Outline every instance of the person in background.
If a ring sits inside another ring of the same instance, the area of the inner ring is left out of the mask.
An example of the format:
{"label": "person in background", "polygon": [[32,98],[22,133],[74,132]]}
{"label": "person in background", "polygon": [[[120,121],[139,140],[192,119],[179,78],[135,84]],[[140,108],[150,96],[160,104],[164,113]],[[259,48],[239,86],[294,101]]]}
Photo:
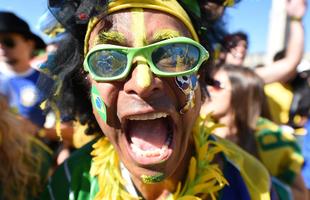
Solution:
{"label": "person in background", "polygon": [[[89,131],[100,133],[97,138],[71,155],[55,172],[41,198],[62,200],[70,198],[77,199],[176,199],[180,198],[197,199],[270,199],[270,181],[267,170],[254,158],[230,142],[219,138],[210,137],[210,131],[205,129],[199,115],[203,92],[197,75],[202,75],[202,69],[207,66],[208,52],[199,42],[199,37],[187,14],[176,0],[116,0],[107,2],[97,2],[83,1],[77,4],[61,1],[52,3],[50,10],[55,11],[59,20],[70,29],[76,36],[65,43],[58,51],[56,59],[59,63],[54,72],[56,76],[63,75],[63,81],[71,80],[72,86],[61,89],[60,98],[71,90],[74,95],[74,104],[68,105],[74,108],[76,119],[89,126]],[[66,73],[57,69],[73,69]],[[68,10],[75,8],[72,12],[72,16],[68,16]],[[81,21],[88,25],[81,26]]]}
{"label": "person in background", "polygon": [[10,112],[7,100],[1,93],[0,96],[0,158],[1,162],[0,173],[0,199],[11,200],[18,200],[37,199],[39,195],[46,183],[50,172],[52,161],[52,153],[49,148],[29,134],[25,134],[25,130],[22,122],[18,120],[14,114]]}
{"label": "person in background", "polygon": [[9,12],[0,12],[0,71],[1,75],[7,78],[12,88],[6,90],[11,92],[11,94],[6,94],[8,98],[10,106],[16,108],[22,118],[29,123],[29,127],[33,127],[31,133],[35,134],[37,127],[42,127],[45,121],[44,115],[42,111],[39,107],[39,104],[42,98],[42,93],[39,93],[35,84],[40,74],[40,72],[31,68],[30,61],[33,57],[36,50],[45,48],[45,43],[37,36],[32,33],[26,23],[14,14]]}
{"label": "person in background", "polygon": [[[46,127],[46,115],[42,108],[40,107],[46,96],[53,86],[54,82],[49,76],[36,69],[31,66],[31,62],[35,55],[36,51],[44,49],[46,46],[42,39],[36,35],[32,33],[27,23],[16,15],[10,12],[0,11],[0,74],[7,79],[7,87],[4,94],[7,97],[10,107],[18,113],[19,118],[23,121],[25,129],[25,133],[29,133],[38,137],[56,151],[50,141],[56,141],[58,144],[59,138],[57,134],[56,127]],[[58,132],[62,132],[62,138],[66,141],[72,141],[72,129],[68,123],[62,123]],[[39,87],[37,83],[42,79],[45,80],[46,85]]]}
{"label": "person in background", "polygon": [[[215,70],[212,77],[215,82],[212,86],[207,86],[210,96],[205,102],[201,109],[201,114],[206,115],[210,113],[215,122],[222,124],[224,126],[215,129],[214,133],[219,136],[230,140],[237,144],[257,158],[265,165],[271,175],[278,180],[273,182],[281,199],[292,199],[291,196],[295,199],[307,199],[307,193],[301,173],[301,168],[303,164],[303,158],[301,154],[301,150],[296,140],[291,134],[286,132],[274,123],[261,117],[265,111],[267,105],[263,89],[264,85],[263,81],[254,71],[249,68],[243,67],[237,67],[233,65],[224,65]],[[281,182],[287,185],[291,188],[284,193],[283,187],[279,187]]]}
{"label": "person in background", "polygon": [[247,34],[243,32],[239,31],[241,32],[236,32],[225,36],[224,38],[223,47],[226,51],[224,63],[225,63],[238,66],[242,66],[246,57],[248,48],[248,43],[249,43]]}
{"label": "person in background", "polygon": [[[263,79],[266,84],[279,81],[284,82],[289,80],[293,78],[296,74],[296,69],[301,60],[303,56],[304,48],[304,30],[302,22],[302,19],[306,12],[307,8],[306,1],[304,0],[286,0],[286,10],[289,20],[289,34],[288,41],[286,49],[287,49],[285,57],[277,61],[255,69],[255,72]],[[242,32],[238,32],[231,34],[227,35],[222,42],[222,50],[226,55],[225,60],[224,60],[218,64],[220,65],[224,63],[229,64],[234,64],[237,66],[242,66],[243,63],[246,56],[247,48],[249,44],[248,43],[247,35]]]}
{"label": "person in background", "polygon": [[[310,112],[309,113],[310,107],[310,69],[310,63],[304,59],[297,67],[297,74],[293,79],[286,82],[276,82],[268,85],[265,89],[268,95],[268,103],[270,108],[271,114],[271,119],[272,119],[279,124],[289,132],[296,136],[302,149],[302,152],[305,158],[305,163],[303,167],[303,176],[305,180],[308,190],[310,188],[309,175],[309,147],[308,149],[309,139],[310,135],[309,134],[308,124]],[[285,50],[281,50],[275,55],[274,60],[279,60],[285,56]]]}

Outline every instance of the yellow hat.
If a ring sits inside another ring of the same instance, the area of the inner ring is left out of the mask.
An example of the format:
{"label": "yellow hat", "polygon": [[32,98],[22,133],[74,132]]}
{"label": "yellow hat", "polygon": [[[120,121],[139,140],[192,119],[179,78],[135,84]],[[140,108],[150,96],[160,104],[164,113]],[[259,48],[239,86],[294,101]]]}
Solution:
{"label": "yellow hat", "polygon": [[[157,10],[165,12],[171,15],[176,17],[182,21],[189,30],[194,40],[199,41],[198,36],[195,30],[189,17],[185,11],[181,6],[176,0],[114,0],[109,3],[108,8],[108,14],[121,10],[131,8],[143,8]],[[93,18],[92,18],[88,24],[87,32],[85,37],[85,41],[84,52],[87,53],[88,49],[88,43],[90,35],[90,34],[95,26],[100,20],[99,18],[95,17]]]}

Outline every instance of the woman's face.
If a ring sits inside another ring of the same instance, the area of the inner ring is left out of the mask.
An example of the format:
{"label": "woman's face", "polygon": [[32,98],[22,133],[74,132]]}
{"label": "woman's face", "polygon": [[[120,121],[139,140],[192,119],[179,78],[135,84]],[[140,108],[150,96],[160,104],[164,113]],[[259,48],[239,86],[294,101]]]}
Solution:
{"label": "woman's face", "polygon": [[238,66],[242,66],[246,57],[247,51],[247,42],[244,40],[239,40],[236,45],[236,46],[230,49],[228,53],[227,51],[226,57],[226,61],[224,61],[228,64],[230,64]]}
{"label": "woman's face", "polygon": [[231,110],[231,83],[229,79],[228,75],[226,71],[222,69],[219,69],[213,76],[213,78],[217,81],[218,81],[219,85],[213,86],[207,86],[208,91],[210,95],[210,98],[207,98],[204,103],[202,107],[201,113],[206,114],[213,112],[212,116],[217,120],[218,120],[222,117],[226,116]]}
{"label": "woman's face", "polygon": [[[177,86],[175,77],[167,78],[159,77],[152,73],[146,60],[143,56],[137,56],[133,61],[130,72],[126,78],[121,80],[106,82],[95,81],[89,76],[93,89],[95,88],[106,107],[106,123],[94,104],[93,106],[94,114],[103,132],[108,138],[115,148],[121,160],[134,177],[140,179],[143,177],[159,177],[166,178],[172,175],[178,168],[184,159],[190,143],[193,125],[199,113],[201,101],[200,91],[199,87],[195,90],[194,107],[190,109],[184,114],[180,114],[179,110],[183,107],[186,102],[186,97],[181,89]],[[100,30],[95,28],[91,34],[89,49],[99,44],[106,43],[128,47],[139,47],[148,45],[169,38],[167,37],[184,36],[189,37],[189,32],[185,27],[182,22],[170,15],[161,12],[148,10],[137,11],[127,10],[110,15],[112,18],[112,26],[107,30]]]}

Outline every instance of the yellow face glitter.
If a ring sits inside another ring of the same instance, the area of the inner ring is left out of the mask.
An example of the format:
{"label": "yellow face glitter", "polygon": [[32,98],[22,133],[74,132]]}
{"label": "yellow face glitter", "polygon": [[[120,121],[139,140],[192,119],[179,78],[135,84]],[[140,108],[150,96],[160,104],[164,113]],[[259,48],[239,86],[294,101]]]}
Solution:
{"label": "yellow face glitter", "polygon": [[133,8],[132,10],[131,8],[132,21],[131,28],[133,35],[133,46],[135,47],[139,47],[144,46],[146,42],[145,41],[146,36],[145,35],[146,32],[145,31],[144,13],[142,8]]}
{"label": "yellow face glitter", "polygon": [[[136,47],[140,47],[145,45],[146,44],[144,16],[144,13],[142,8],[135,8],[131,10],[132,12],[132,22],[131,29],[134,34],[133,35],[133,46]],[[152,73],[149,67],[145,58],[141,56],[139,56],[134,59],[137,63],[137,74],[138,80],[137,78],[137,83],[139,87],[144,88],[149,87],[151,84]]]}
{"label": "yellow face glitter", "polygon": [[155,32],[153,37],[154,41],[159,41],[172,38],[176,37],[180,37],[181,36],[179,31],[168,29],[163,29],[161,30],[160,30],[156,32]]}
{"label": "yellow face glitter", "polygon": [[138,85],[142,88],[146,88],[150,86],[151,84],[151,80],[153,75],[152,72],[149,67],[146,60],[143,56],[138,56],[134,59],[136,63],[137,62],[136,70],[137,70],[138,77],[137,81],[137,85]]}
{"label": "yellow face glitter", "polygon": [[116,31],[110,31],[106,32],[100,32],[96,37],[94,41],[94,45],[101,44],[111,43],[124,44],[126,40],[124,34],[121,33]]}

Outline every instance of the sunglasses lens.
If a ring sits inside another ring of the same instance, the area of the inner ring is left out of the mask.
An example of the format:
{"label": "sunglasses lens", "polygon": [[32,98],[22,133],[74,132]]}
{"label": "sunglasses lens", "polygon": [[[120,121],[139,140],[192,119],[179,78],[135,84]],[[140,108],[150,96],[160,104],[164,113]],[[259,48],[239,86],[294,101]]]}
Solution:
{"label": "sunglasses lens", "polygon": [[173,43],[175,44],[168,44],[164,46],[162,46],[152,52],[152,60],[155,65],[160,71],[173,73],[184,72],[188,71],[196,67],[200,58],[200,53],[199,49],[195,46],[191,44],[177,43]]}
{"label": "sunglasses lens", "polygon": [[9,48],[13,48],[15,45],[15,43],[13,39],[9,38],[2,38],[4,39],[0,40],[0,43],[5,46]]}
{"label": "sunglasses lens", "polygon": [[109,78],[117,76],[121,74],[125,71],[127,64],[127,56],[121,52],[113,50],[101,50],[93,53],[89,56],[88,60],[88,64],[91,71],[96,75],[103,78]]}

